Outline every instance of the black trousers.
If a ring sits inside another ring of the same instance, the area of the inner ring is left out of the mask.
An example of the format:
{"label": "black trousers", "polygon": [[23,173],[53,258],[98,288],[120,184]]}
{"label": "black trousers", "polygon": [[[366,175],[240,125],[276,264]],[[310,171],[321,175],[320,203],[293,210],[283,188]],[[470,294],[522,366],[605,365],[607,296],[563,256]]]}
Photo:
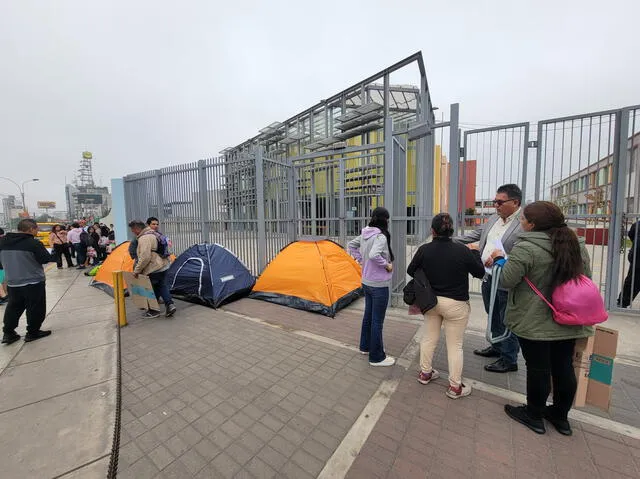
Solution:
{"label": "black trousers", "polygon": [[573,355],[575,344],[575,339],[552,341],[541,341],[518,338],[527,367],[527,407],[529,412],[533,417],[542,418],[545,412],[546,402],[553,383],[553,403],[551,410],[553,416],[559,419],[566,420],[574,399],[577,387],[577,382],[573,366]]}
{"label": "black trousers", "polygon": [[637,258],[634,272],[634,265],[630,263],[629,269],[624,282],[622,291],[618,299],[619,306],[625,308],[631,305],[636,296],[640,293],[640,258]]}
{"label": "black trousers", "polygon": [[32,332],[39,331],[46,315],[46,294],[45,281],[35,284],[18,287],[14,287],[8,286],[8,302],[5,309],[3,332],[6,334],[14,333],[20,318],[26,309],[27,323],[27,331]]}
{"label": "black trousers", "polygon": [[62,267],[62,258],[64,255],[68,267],[72,267],[73,265],[71,257],[70,249],[68,244],[55,244],[53,249],[55,254],[58,269]]}

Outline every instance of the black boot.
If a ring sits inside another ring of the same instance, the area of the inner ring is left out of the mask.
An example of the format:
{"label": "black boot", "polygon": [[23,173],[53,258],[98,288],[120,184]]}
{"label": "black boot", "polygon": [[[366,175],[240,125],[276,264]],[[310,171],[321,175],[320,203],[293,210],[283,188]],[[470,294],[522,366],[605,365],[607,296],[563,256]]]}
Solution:
{"label": "black boot", "polygon": [[507,415],[516,421],[526,426],[538,434],[544,434],[546,431],[544,421],[540,418],[535,418],[531,416],[526,406],[520,406],[518,407],[510,405],[505,405],[504,409]]}

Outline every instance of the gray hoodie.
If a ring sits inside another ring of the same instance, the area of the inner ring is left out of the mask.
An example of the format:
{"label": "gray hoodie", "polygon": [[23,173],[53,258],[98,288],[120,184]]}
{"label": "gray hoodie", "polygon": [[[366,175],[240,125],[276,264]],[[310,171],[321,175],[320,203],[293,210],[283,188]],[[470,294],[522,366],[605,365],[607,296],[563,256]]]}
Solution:
{"label": "gray hoodie", "polygon": [[5,269],[5,277],[9,287],[19,287],[31,284],[36,284],[45,281],[45,274],[42,265],[50,262],[55,261],[48,252],[42,243],[32,235],[27,233],[9,233],[0,240],[0,269]]}
{"label": "gray hoodie", "polygon": [[362,266],[362,284],[373,287],[389,287],[392,276],[393,275],[384,268],[390,263],[390,257],[389,250],[386,238],[379,228],[375,227],[365,227],[362,231],[361,235],[355,238],[348,243],[348,251]]}

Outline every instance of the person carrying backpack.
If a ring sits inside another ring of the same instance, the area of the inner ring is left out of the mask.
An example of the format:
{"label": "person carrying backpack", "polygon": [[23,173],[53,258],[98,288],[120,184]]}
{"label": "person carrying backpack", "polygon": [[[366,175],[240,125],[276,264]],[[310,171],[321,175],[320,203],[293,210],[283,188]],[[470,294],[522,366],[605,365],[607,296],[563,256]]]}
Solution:
{"label": "person carrying backpack", "polygon": [[[537,201],[526,206],[520,219],[523,231],[503,266],[500,285],[509,291],[506,315],[506,325],[518,338],[527,365],[527,405],[520,406],[505,405],[505,414],[541,435],[546,432],[543,419],[547,419],[562,435],[573,434],[567,417],[576,393],[577,383],[573,365],[573,356],[576,339],[592,336],[594,331],[586,317],[589,312],[583,312],[584,322],[578,317],[577,325],[560,324],[558,316],[533,288],[531,284],[550,302],[557,306],[555,292],[561,291],[568,284],[595,286],[585,277],[591,277],[590,259],[584,245],[567,225],[560,208],[551,202]],[[547,407],[546,402],[553,383],[553,404]],[[496,252],[493,256],[496,262],[506,256],[503,252]],[[592,299],[582,295],[585,302]],[[591,295],[593,289],[585,292]]]}
{"label": "person carrying backpack", "polygon": [[[170,262],[168,250],[164,247],[156,232],[139,220],[134,220],[129,223],[129,227],[136,237],[137,241],[136,260],[133,271],[135,277],[141,274],[149,276],[155,295],[162,298],[166,306],[166,318],[175,315],[176,309],[166,281],[166,273],[170,266]],[[160,315],[160,311],[150,309],[145,313],[144,317],[149,318],[155,318]]]}

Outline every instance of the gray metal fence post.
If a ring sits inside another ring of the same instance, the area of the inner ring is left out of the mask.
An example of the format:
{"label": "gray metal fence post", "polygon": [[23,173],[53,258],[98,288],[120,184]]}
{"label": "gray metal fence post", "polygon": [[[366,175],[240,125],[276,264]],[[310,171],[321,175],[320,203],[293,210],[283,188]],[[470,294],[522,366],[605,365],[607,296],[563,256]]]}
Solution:
{"label": "gray metal fence post", "polygon": [[460,228],[459,201],[460,179],[460,143],[459,120],[459,104],[455,103],[450,105],[449,149],[449,173],[448,198],[449,214],[453,217],[456,230]]}
{"label": "gray metal fence post", "polygon": [[202,231],[201,236],[201,241],[205,242],[209,242],[209,228],[210,230],[209,221],[208,194],[207,190],[206,165],[205,160],[198,160],[198,200],[200,208],[200,215]]}
{"label": "gray metal fence post", "polygon": [[264,173],[263,154],[262,147],[256,146],[255,153],[256,176],[255,180],[256,184],[257,227],[258,237],[257,249],[258,253],[258,264],[259,270],[261,273],[266,266],[266,245],[267,241],[266,236],[265,211]]}
{"label": "gray metal fence post", "polygon": [[542,153],[543,123],[538,121],[537,130],[537,145],[536,154],[535,177],[535,182],[534,201],[539,201],[541,192],[541,180],[542,158]]}
{"label": "gray metal fence post", "polygon": [[346,211],[345,188],[345,158],[340,156],[339,163],[339,183],[338,187],[339,191],[339,209],[338,213],[339,221],[339,233],[340,243],[342,246],[346,246]]}
{"label": "gray metal fence post", "polygon": [[384,119],[384,169],[383,173],[384,177],[384,205],[390,213],[393,213],[393,209],[392,205],[394,193],[394,169],[393,146],[393,119],[389,116]]}
{"label": "gray metal fence post", "polygon": [[163,225],[165,217],[164,212],[164,200],[163,189],[162,170],[155,170],[156,180],[156,188],[157,196],[156,194],[157,204],[157,214],[160,224]]}
{"label": "gray metal fence post", "polygon": [[613,181],[611,194],[612,202],[611,221],[609,227],[609,235],[607,259],[608,264],[605,287],[605,302],[608,309],[615,308],[619,289],[620,269],[620,247],[622,239],[623,216],[625,209],[625,192],[626,180],[629,173],[629,142],[628,138],[630,109],[624,109],[615,113],[615,126],[613,160]]}
{"label": "gray metal fence post", "polygon": [[290,243],[296,240],[296,226],[297,204],[296,190],[295,173],[295,167],[292,163],[288,168],[287,172],[288,174],[288,197],[289,201],[288,216],[289,223],[288,232],[288,239]]}
{"label": "gray metal fence post", "polygon": [[529,138],[530,124],[527,122],[524,128],[524,138],[522,164],[523,171],[522,172],[522,182],[521,186],[522,196],[522,201],[524,205],[526,202],[527,185],[528,177],[528,160]]}

